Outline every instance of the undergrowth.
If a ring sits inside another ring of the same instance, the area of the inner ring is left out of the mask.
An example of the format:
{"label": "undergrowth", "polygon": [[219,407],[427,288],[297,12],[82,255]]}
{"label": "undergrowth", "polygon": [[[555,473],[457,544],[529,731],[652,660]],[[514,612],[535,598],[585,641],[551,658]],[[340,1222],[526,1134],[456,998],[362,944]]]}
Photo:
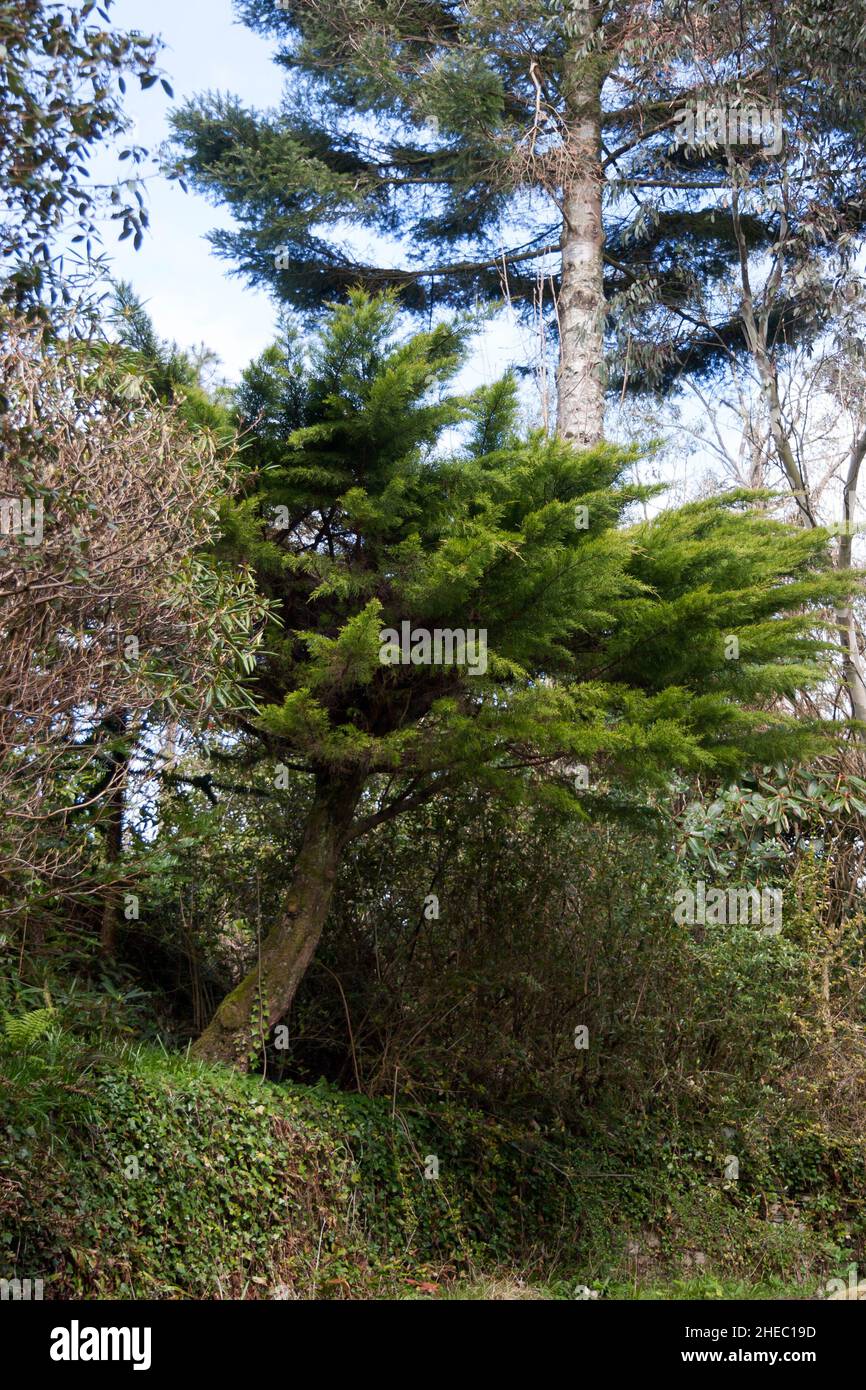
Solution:
{"label": "undergrowth", "polygon": [[[339,1091],[324,1083],[311,1087],[271,1083],[141,1046],[80,1046],[44,1020],[25,1043],[7,1037],[0,1048],[0,1118],[6,1141],[0,1168],[0,1277],[43,1278],[46,1298],[252,1298],[470,1296],[494,1270],[512,1270],[503,1287],[536,1287],[541,1297],[658,1297],[660,1286],[693,1290],[679,1297],[726,1297],[728,1289],[816,1291],[821,1280],[856,1258],[863,1235],[864,1176],[860,1154],[835,1147],[817,1132],[789,1135],[744,1162],[742,1182],[724,1182],[717,1153],[698,1140],[660,1138],[643,1129],[615,1143],[513,1127],[484,1113],[442,1103],[423,1111]],[[783,1193],[770,1207],[767,1192]]]}

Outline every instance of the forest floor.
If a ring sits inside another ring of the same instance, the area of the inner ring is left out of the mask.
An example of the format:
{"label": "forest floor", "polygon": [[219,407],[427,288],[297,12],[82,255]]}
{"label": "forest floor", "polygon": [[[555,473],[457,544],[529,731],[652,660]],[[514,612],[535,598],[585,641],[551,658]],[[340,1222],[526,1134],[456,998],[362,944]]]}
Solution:
{"label": "forest floor", "polygon": [[[585,1140],[542,1135],[507,1126],[493,1116],[448,1105],[420,1112],[328,1087],[274,1084],[144,1047],[83,1047],[62,1032],[0,1050],[0,1126],[9,1142],[0,1154],[0,1278],[43,1278],[46,1298],[438,1299],[483,1301],[804,1299],[818,1297],[825,1282],[854,1265],[852,1235],[830,1229],[824,1206],[812,1208],[805,1190],[784,1221],[767,1220],[759,1192],[724,1189],[706,1162],[687,1155],[665,1180],[636,1150],[629,1185],[580,1184],[588,1163],[609,1163],[613,1177],[621,1177],[622,1154],[590,1154]],[[424,1177],[433,1156],[442,1170],[437,1182]]]}
{"label": "forest floor", "polygon": [[750,1284],[740,1280],[722,1281],[710,1278],[702,1280],[675,1280],[663,1283],[640,1284],[616,1283],[594,1288],[574,1283],[560,1282],[537,1284],[514,1277],[501,1276],[487,1279],[460,1281],[451,1284],[413,1288],[401,1296],[410,1299],[434,1298],[463,1301],[614,1301],[708,1301],[749,1300],[762,1301],[815,1299],[818,1293],[793,1284]]}

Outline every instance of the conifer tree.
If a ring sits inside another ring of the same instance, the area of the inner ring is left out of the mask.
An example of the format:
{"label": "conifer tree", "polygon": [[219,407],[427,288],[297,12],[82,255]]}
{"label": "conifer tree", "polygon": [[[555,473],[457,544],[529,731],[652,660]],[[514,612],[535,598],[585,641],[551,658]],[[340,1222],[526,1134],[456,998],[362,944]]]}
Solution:
{"label": "conifer tree", "polygon": [[245,495],[224,507],[221,561],[251,569],[276,618],[257,658],[253,689],[260,715],[242,726],[234,756],[247,765],[266,759],[276,781],[282,768],[309,774],[312,790],[308,820],[280,913],[252,971],[222,1004],[195,1048],[198,1056],[244,1064],[251,1042],[285,1015],[322,932],[342,854],[350,839],[466,781],[510,798],[543,797],[579,812],[575,767],[621,779],[666,779],[672,767],[723,775],[754,762],[808,755],[824,743],[824,730],[784,713],[783,700],[822,678],[824,645],[816,634],[816,605],[833,603],[848,585],[826,556],[826,536],[776,523],[746,494],[733,494],[635,521],[632,511],[651,493],[626,481],[632,456],[603,443],[582,453],[561,438],[521,434],[516,423],[515,383],[507,378],[464,398],[446,391],[466,348],[466,331],[448,322],[406,339],[396,333],[396,299],[352,291],[347,304],[333,307],[312,349],[290,334],[247,370],[240,398],[248,436]]}
{"label": "conifer tree", "polygon": [[[773,346],[821,331],[840,267],[858,246],[864,213],[864,113],[860,72],[864,25],[863,0],[839,9],[800,0],[456,0],[239,0],[238,12],[250,27],[273,38],[289,80],[282,110],[259,114],[231,96],[209,94],[176,114],[180,172],[234,213],[239,227],[214,233],[212,244],[244,274],[299,309],[311,309],[355,286],[399,286],[404,306],[419,311],[503,298],[529,305],[556,292],[555,329],[560,335],[558,426],[563,436],[590,445],[602,435],[607,328],[612,385],[671,388],[681,373],[707,374],[746,347],[746,325],[734,293],[742,251],[759,266],[784,231],[784,282],[768,308],[767,337]],[[353,251],[352,227],[379,234],[379,259]],[[735,229],[729,210],[735,189],[741,214]]]}

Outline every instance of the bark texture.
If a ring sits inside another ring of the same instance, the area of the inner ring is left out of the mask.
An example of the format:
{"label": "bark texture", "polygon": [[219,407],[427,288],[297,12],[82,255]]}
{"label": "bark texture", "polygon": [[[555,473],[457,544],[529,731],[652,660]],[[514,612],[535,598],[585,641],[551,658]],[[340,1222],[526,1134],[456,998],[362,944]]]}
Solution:
{"label": "bark texture", "polygon": [[557,406],[557,428],[560,436],[588,448],[603,438],[605,385],[604,378],[604,333],[605,305],[603,283],[602,173],[600,163],[601,137],[601,74],[597,61],[575,59],[575,74],[568,93],[569,151],[563,183],[562,263],[558,307],[560,342]]}
{"label": "bark texture", "polygon": [[[843,673],[851,704],[853,718],[866,725],[866,689],[856,616],[853,603],[849,603],[837,610],[836,617],[843,654]],[[856,523],[856,510],[859,476],[866,453],[866,432],[853,443],[850,453],[843,495],[843,522],[837,558],[838,567],[844,570],[852,568],[853,560],[853,536]],[[860,734],[861,743],[866,735],[865,731]]]}
{"label": "bark texture", "polygon": [[262,944],[258,962],[235,990],[222,1001],[213,1019],[193,1047],[192,1054],[202,1060],[225,1062],[246,1070],[250,1052],[259,1048],[271,1027],[286,1014],[316,950],[329,910],[336,876],[363,784],[363,777],[335,777],[322,773],[317,776],[315,792],[303,840],[278,920]]}

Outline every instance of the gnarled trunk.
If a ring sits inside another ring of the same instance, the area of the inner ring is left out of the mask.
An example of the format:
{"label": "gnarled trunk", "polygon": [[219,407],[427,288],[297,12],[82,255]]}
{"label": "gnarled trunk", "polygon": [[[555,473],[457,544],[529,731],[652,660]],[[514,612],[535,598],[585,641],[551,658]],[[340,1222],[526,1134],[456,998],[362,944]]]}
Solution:
{"label": "gnarled trunk", "polygon": [[202,1060],[226,1062],[246,1070],[250,1053],[259,1049],[269,1030],[287,1011],[315,952],[329,911],[336,875],[364,781],[362,775],[337,777],[323,773],[317,775],[315,792],[303,840],[278,920],[262,944],[259,960],[237,988],[223,1000],[209,1026],[194,1045],[191,1053]]}

